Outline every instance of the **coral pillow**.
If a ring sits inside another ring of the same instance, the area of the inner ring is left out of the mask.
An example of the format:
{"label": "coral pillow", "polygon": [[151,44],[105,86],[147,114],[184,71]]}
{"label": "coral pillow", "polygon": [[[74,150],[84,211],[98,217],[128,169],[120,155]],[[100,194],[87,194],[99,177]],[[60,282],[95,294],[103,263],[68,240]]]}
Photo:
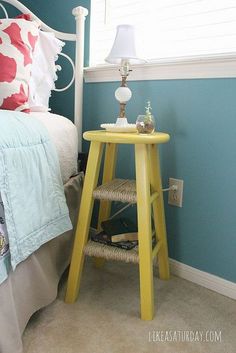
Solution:
{"label": "coral pillow", "polygon": [[31,74],[32,62],[32,56],[36,42],[38,38],[38,24],[33,21],[28,21],[25,19],[1,19],[0,22],[0,109],[13,110],[28,112],[29,110],[28,100],[29,92],[29,83]]}

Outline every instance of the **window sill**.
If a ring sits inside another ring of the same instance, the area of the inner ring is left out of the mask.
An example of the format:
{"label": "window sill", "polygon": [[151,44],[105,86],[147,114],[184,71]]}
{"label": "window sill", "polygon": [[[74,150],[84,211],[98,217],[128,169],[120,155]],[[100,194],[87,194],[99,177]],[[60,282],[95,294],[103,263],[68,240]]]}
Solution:
{"label": "window sill", "polygon": [[[178,59],[166,61],[159,61],[138,65],[133,65],[133,70],[130,74],[129,81],[150,80],[160,80],[183,79],[217,78],[236,78],[236,55],[206,57]],[[84,69],[85,82],[89,83],[96,82],[105,82],[120,81],[120,77],[118,69],[118,66],[110,65],[102,65],[95,67],[88,67]]]}

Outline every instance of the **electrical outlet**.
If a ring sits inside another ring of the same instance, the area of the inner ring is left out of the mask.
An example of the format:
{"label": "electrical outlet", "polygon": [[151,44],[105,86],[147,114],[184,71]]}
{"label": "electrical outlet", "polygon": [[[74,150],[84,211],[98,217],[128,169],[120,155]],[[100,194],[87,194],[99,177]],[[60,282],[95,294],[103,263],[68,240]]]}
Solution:
{"label": "electrical outlet", "polygon": [[182,207],[183,193],[183,180],[171,178],[169,178],[169,188],[173,187],[174,185],[176,188],[176,189],[174,188],[169,190],[168,197],[168,204],[179,207]]}

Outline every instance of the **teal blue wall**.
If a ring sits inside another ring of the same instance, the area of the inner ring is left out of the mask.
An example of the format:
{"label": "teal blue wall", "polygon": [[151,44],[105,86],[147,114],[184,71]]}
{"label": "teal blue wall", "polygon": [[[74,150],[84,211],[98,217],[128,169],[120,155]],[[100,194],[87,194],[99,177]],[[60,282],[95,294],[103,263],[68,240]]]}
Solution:
{"label": "teal blue wall", "polygon": [[[170,257],[189,265],[232,281],[236,282],[236,169],[236,79],[206,79],[204,80],[181,80],[130,82],[129,86],[132,90],[133,96],[127,107],[127,114],[130,122],[135,122],[136,116],[143,112],[145,103],[147,99],[151,100],[158,129],[170,133],[171,139],[168,144],[161,146],[163,184],[167,186],[169,177],[180,178],[184,180],[184,195],[183,208],[170,207],[166,202],[166,215]],[[114,122],[118,114],[118,106],[113,95],[119,83],[98,83],[96,84],[85,84],[84,101],[84,130],[99,128],[100,122]],[[75,27],[71,9],[76,6],[81,5],[90,8],[90,0],[81,0],[61,1],[56,0],[44,1],[21,0],[25,5],[30,7],[40,17],[50,25],[62,31],[73,32]],[[53,95],[52,104],[54,111],[63,114],[72,119],[73,115],[73,89],[65,93]],[[133,152],[131,147],[123,147],[119,155],[118,166],[118,176],[134,177],[133,160]],[[88,58],[88,32],[89,18],[86,22],[86,62]],[[69,69],[65,69],[62,80],[65,80],[70,73]],[[73,48],[70,44],[66,50],[73,54]],[[84,150],[89,147],[84,143]]]}
{"label": "teal blue wall", "polygon": [[[196,268],[236,282],[236,144],[236,79],[197,79],[195,80],[174,80],[129,82],[129,86],[132,90],[133,96],[127,107],[127,115],[130,123],[134,123],[138,114],[143,113],[146,100],[151,99],[158,130],[170,133],[171,139],[168,144],[161,146],[163,185],[167,186],[169,177],[184,179],[184,195],[182,208],[165,205],[170,257]],[[102,122],[114,122],[118,114],[118,105],[114,97],[114,92],[118,85],[118,83],[85,84],[84,126],[84,130],[97,129]],[[118,163],[118,176],[134,176],[133,159],[133,152],[130,146],[121,150]]]}

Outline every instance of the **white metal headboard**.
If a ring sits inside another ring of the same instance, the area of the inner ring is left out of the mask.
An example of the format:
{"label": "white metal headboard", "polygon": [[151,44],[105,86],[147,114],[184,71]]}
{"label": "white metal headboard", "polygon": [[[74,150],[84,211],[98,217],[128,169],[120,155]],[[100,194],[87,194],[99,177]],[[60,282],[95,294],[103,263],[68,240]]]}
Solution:
{"label": "white metal headboard", "polygon": [[[76,32],[75,34],[60,32],[52,28],[47,25],[42,21],[31,11],[24,5],[17,0],[0,0],[0,2],[4,2],[10,4],[16,8],[23,13],[29,13],[33,19],[40,21],[41,25],[41,29],[48,32],[53,32],[58,39],[69,41],[75,41],[76,48],[75,55],[75,65],[73,65],[73,61],[66,55],[62,53],[62,55],[66,56],[72,64],[75,69],[73,75],[75,83],[74,100],[74,122],[76,126],[78,131],[79,141],[79,150],[81,153],[82,147],[82,115],[83,93],[83,79],[84,57],[84,35],[85,19],[88,14],[88,10],[86,8],[79,6],[73,9],[72,12],[75,18],[76,24]],[[69,88],[73,81],[73,80],[63,89],[57,89],[57,91],[61,91]],[[7,11],[1,3],[0,6],[4,12],[7,17]]]}

